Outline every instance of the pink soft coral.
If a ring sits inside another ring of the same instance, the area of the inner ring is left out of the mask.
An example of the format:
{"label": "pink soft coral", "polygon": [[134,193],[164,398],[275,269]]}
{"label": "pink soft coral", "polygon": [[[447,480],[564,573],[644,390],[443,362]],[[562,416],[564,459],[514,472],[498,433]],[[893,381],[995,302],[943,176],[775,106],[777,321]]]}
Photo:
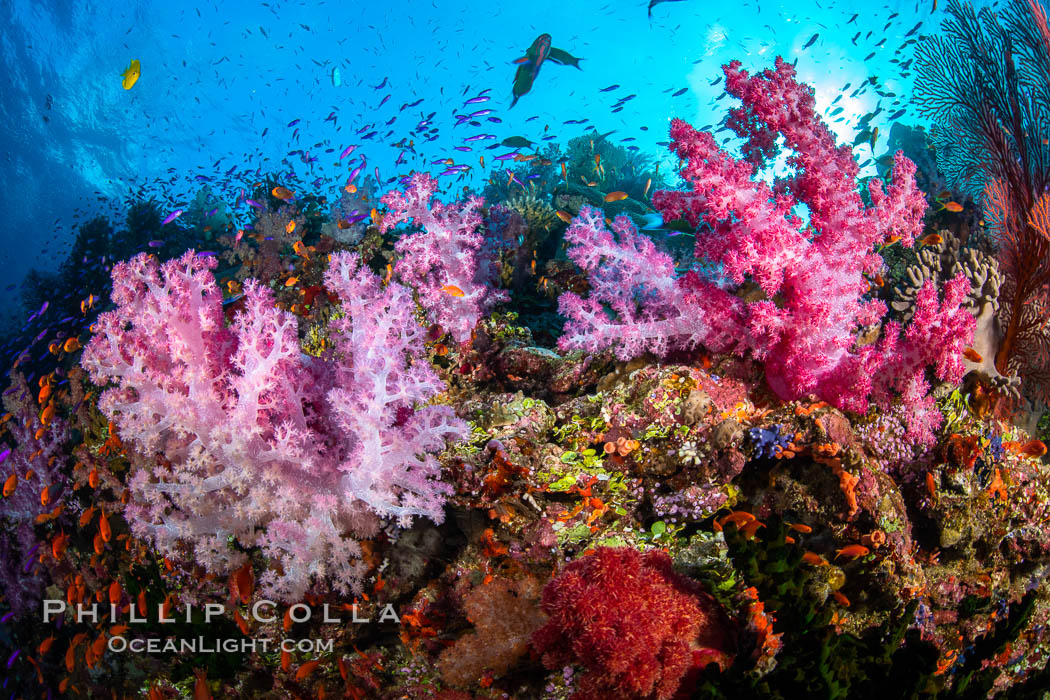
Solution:
{"label": "pink soft coral", "polygon": [[145,254],[113,268],[115,309],[99,316],[96,332],[81,361],[97,384],[117,383],[101,395],[98,407],[115,424],[137,467],[129,482],[134,499],[125,512],[136,535],[151,538],[163,553],[173,555],[189,545],[198,561],[211,571],[226,572],[242,564],[244,555],[228,545],[232,537],[243,547],[260,546],[273,563],[262,581],[263,592],[288,600],[298,599],[311,583],[326,581],[344,591],[358,588],[363,567],[355,537],[369,536],[377,528],[376,516],[393,516],[403,524],[418,514],[441,520],[444,493],[433,452],[466,429],[446,407],[420,406],[444,388],[428,366],[409,291],[396,283],[384,287],[354,254],[334,254],[325,284],[342,299],[347,316],[332,325],[335,348],[326,359],[309,358],[300,352],[295,316],[275,308],[271,290],[251,280],[245,284],[245,306],[230,328],[223,325],[222,296],[210,272],[216,261],[190,253],[161,265]]}
{"label": "pink soft coral", "polygon": [[405,192],[391,191],[380,199],[389,209],[382,222],[381,230],[385,232],[410,219],[423,230],[403,236],[397,241],[396,250],[402,256],[394,269],[398,277],[416,291],[430,321],[439,324],[460,343],[468,341],[477,322],[497,303],[507,299],[506,294],[495,288],[495,262],[490,258],[481,230],[482,218],[480,212],[483,200],[473,196],[464,203],[443,204],[438,201],[431,203],[438,188],[437,180],[424,173],[413,175]]}
{"label": "pink soft coral", "polygon": [[[887,310],[881,301],[865,297],[883,262],[874,248],[894,236],[908,247],[921,232],[925,202],[914,182],[915,164],[897,152],[893,180],[887,190],[877,178],[868,184],[872,206],[866,206],[856,188],[858,168],[848,147],[839,146],[815,112],[812,89],[795,82],[793,66],[778,58],[776,68],[752,77],[735,62],[724,67],[728,92],[742,100],[743,106],[733,110],[728,123],[744,140],[742,160],[733,159],[708,132],[698,132],[680,119],[671,121],[672,147],[684,162],[682,175],[692,186],[691,192],[654,192],[653,204],[667,220],[682,218],[701,229],[696,242],[696,258],[717,265],[732,283],[756,282],[766,299],[749,302],[692,272],[676,279],[669,259],[643,240],[627,220],[613,222],[618,241],[606,231],[599,214],[585,210],[569,230],[570,256],[591,274],[592,296],[587,300],[568,293],[560,300],[561,312],[569,318],[562,347],[595,350],[612,345],[622,358],[648,351],[659,353],[703,345],[717,351],[749,352],[764,363],[770,387],[785,400],[813,394],[841,408],[864,411],[870,395],[885,403],[895,393],[916,408],[925,396],[925,367],[934,364],[941,379],[959,380],[963,370],[958,356],[972,336],[974,320],[960,305],[961,280],[952,282],[939,309],[934,288],[925,289],[925,330],[914,320],[900,340],[897,326],[887,326],[881,343],[858,347],[859,330],[879,322]],[[780,136],[791,153],[786,161],[795,173],[768,186],[757,170],[774,156]],[[809,208],[809,226],[795,213],[799,204]]]}

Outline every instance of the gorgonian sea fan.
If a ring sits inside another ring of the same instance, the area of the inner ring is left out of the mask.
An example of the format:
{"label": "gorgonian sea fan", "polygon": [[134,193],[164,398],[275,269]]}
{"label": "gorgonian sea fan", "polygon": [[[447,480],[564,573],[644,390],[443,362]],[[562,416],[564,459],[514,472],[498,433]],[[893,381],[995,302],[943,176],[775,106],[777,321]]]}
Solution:
{"label": "gorgonian sea fan", "polygon": [[135,467],[129,484],[133,498],[125,513],[135,534],[152,540],[165,555],[177,556],[188,548],[197,562],[214,572],[227,572],[242,564],[245,556],[229,545],[231,538],[243,548],[259,546],[272,563],[260,582],[263,594],[295,601],[314,583],[328,583],[342,591],[358,590],[363,567],[356,538],[373,535],[380,517],[394,517],[403,525],[419,515],[440,521],[447,486],[439,480],[440,467],[433,453],[465,434],[466,426],[446,407],[423,405],[445,388],[426,361],[421,328],[414,318],[411,291],[396,283],[384,286],[355,254],[334,254],[324,282],[343,301],[344,316],[331,324],[332,348],[324,358],[309,358],[299,351],[296,317],[275,307],[271,291],[251,279],[244,284],[245,306],[229,327],[224,325],[221,294],[211,273],[216,261],[189,253],[161,265],[145,254],[114,266],[113,309],[99,316],[96,334],[86,348],[81,363],[96,384],[115,383],[100,395],[99,408],[115,425]]}
{"label": "gorgonian sea fan", "polygon": [[926,37],[917,51],[916,101],[920,114],[933,120],[932,134],[938,165],[952,186],[980,201],[1004,279],[999,296],[999,320],[1002,330],[995,356],[996,369],[1002,374],[1019,374],[1025,394],[1044,402],[1050,401],[1050,333],[1046,329],[1050,291],[1050,143],[1046,138],[1050,115],[1050,33],[1046,13],[1039,0],[1010,0],[998,11],[986,6],[977,11],[970,3],[948,0],[941,34]]}
{"label": "gorgonian sea fan", "polygon": [[[858,346],[859,331],[883,319],[885,304],[866,295],[883,262],[874,249],[892,236],[908,247],[921,232],[926,202],[914,184],[914,164],[897,152],[893,177],[887,188],[878,178],[869,182],[870,207],[857,191],[858,167],[848,147],[839,145],[815,111],[813,90],[796,82],[794,67],[778,58],[774,69],[752,76],[736,62],[724,66],[727,91],[743,103],[731,112],[728,124],[744,141],[741,159],[734,159],[712,136],[676,119],[671,122],[671,147],[683,161],[682,175],[692,189],[654,192],[653,203],[666,220],[683,218],[699,229],[695,250],[697,260],[718,265],[731,283],[754,282],[766,298],[749,301],[692,272],[676,277],[671,259],[656,248],[626,217],[618,217],[608,231],[600,211],[584,208],[566,233],[570,257],[589,274],[590,294],[585,298],[570,292],[559,298],[559,311],[569,319],[559,346],[595,351],[612,346],[620,358],[704,346],[717,352],[747,352],[764,363],[769,386],[784,400],[814,394],[840,408],[864,411],[870,396],[887,402],[896,396],[912,404],[925,400],[925,365],[933,363],[942,379],[958,380],[964,370],[958,356],[972,337],[974,319],[961,307],[955,281],[939,305],[933,286],[923,292],[930,326],[923,331],[913,321],[902,337],[897,327],[888,327],[878,343]],[[775,156],[777,139],[782,137],[792,174],[768,185],[759,171]],[[811,214],[808,226],[793,211],[804,203]]]}

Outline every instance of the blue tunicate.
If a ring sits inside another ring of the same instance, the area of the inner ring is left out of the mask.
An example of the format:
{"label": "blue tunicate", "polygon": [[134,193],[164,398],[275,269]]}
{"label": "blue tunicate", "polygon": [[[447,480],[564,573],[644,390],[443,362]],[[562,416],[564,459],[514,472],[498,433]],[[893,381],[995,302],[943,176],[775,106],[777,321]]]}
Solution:
{"label": "blue tunicate", "polygon": [[779,452],[787,447],[790,440],[788,436],[781,434],[782,425],[777,424],[766,428],[753,428],[749,430],[749,436],[755,449],[755,458],[772,458]]}

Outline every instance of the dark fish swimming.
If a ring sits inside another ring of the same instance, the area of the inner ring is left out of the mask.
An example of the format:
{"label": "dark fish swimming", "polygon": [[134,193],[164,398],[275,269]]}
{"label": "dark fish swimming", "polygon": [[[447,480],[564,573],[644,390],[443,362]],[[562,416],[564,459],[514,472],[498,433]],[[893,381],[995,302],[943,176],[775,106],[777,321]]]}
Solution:
{"label": "dark fish swimming", "polygon": [[657,5],[666,2],[678,2],[682,0],[650,0],[648,7],[648,16],[651,22],[652,8]]}
{"label": "dark fish swimming", "polygon": [[511,108],[515,105],[519,98],[530,91],[544,61],[548,59],[562,65],[572,65],[578,68],[580,59],[573,56],[566,51],[551,47],[551,35],[545,33],[537,37],[529,48],[524,56],[514,61],[518,66],[515,76],[512,89],[513,97]]}

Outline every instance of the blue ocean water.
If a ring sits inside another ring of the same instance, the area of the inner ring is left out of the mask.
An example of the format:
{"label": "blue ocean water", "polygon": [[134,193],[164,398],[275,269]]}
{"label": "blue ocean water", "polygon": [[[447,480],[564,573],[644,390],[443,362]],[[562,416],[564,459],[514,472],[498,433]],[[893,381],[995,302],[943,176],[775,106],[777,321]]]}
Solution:
{"label": "blue ocean water", "polygon": [[[385,183],[412,170],[446,171],[446,158],[471,168],[443,178],[447,185],[479,187],[494,174],[492,156],[510,149],[485,150],[510,136],[561,142],[592,130],[665,161],[668,173],[674,164],[663,145],[669,118],[681,117],[699,126],[716,125],[726,112],[720,65],[735,58],[754,70],[770,67],[777,54],[797,63],[799,78],[815,88],[818,104],[840,139],[852,143],[861,116],[875,112],[868,125],[886,130],[892,121],[920,122],[908,112],[915,40],[940,24],[935,0],[882,3],[816,1],[726,4],[684,0],[647,6],[647,2],[308,2],[138,3],[7,0],[0,4],[0,47],[6,78],[0,85],[1,136],[7,196],[0,231],[0,261],[5,273],[0,290],[5,326],[16,327],[32,312],[23,307],[19,287],[31,267],[50,272],[66,257],[78,224],[101,213],[121,222],[128,197],[154,197],[167,212],[186,206],[203,185],[232,206],[238,191],[262,173],[280,174],[320,195],[336,193],[360,155]],[[579,69],[546,62],[531,91],[510,110],[514,62],[542,32],[551,34],[553,46],[580,58]],[[132,60],[140,61],[140,77],[130,90],[122,89],[122,75]],[[455,117],[481,111],[473,127]],[[339,161],[340,152],[357,143],[354,157]],[[242,203],[236,213],[246,220],[251,211]],[[479,95],[490,100],[464,104]],[[494,139],[466,141],[479,134]]]}

